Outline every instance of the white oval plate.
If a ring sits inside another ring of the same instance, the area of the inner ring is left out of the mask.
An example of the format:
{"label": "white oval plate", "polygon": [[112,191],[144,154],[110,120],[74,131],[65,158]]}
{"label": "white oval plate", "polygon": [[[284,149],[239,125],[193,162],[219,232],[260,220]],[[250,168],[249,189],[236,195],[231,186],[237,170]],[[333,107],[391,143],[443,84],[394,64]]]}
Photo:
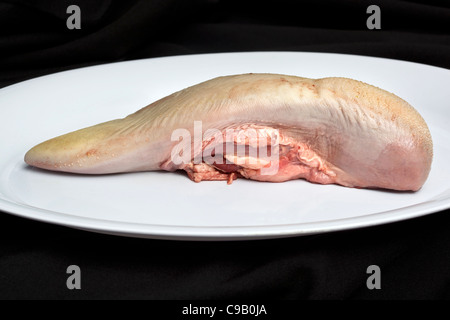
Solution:
{"label": "white oval plate", "polygon": [[[0,168],[0,209],[19,216],[91,231],[128,236],[171,239],[210,240],[253,239],[311,234],[369,226],[411,218],[450,208],[450,171],[447,163],[450,158],[450,113],[448,107],[450,99],[450,70],[397,60],[337,54],[282,52],[252,52],[180,56],[141,60],[103,65],[63,72],[30,80],[0,90],[1,151]],[[381,191],[347,188],[335,185],[319,185],[300,180],[276,184],[239,179],[230,186],[223,181],[194,183],[182,173],[150,172],[97,176],[76,175],[44,171],[26,166],[22,159],[27,150],[38,143],[58,135],[108,120],[123,117],[160,98],[186,87],[217,76],[250,72],[263,72],[287,74],[316,78],[335,76],[354,78],[393,92],[411,103],[422,115],[430,127],[435,147],[435,156],[430,176],[421,190],[415,193]]]}

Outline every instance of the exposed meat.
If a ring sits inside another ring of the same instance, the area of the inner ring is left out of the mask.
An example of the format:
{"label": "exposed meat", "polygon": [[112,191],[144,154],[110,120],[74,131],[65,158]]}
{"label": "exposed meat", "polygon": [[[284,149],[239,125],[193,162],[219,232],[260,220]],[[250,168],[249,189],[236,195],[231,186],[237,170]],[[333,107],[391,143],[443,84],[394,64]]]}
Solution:
{"label": "exposed meat", "polygon": [[50,170],[94,174],[155,170],[184,170],[193,181],[212,180],[225,180],[229,183],[238,178],[245,178],[259,181],[278,182],[302,178],[315,183],[326,184],[334,183],[349,187],[419,190],[427,179],[431,166],[433,154],[431,135],[425,122],[416,110],[403,100],[391,93],[355,80],[340,78],[311,79],[275,74],[244,74],[213,79],[172,94],[124,118],[103,123],[48,140],[32,148],[25,156],[25,161],[30,165]]}

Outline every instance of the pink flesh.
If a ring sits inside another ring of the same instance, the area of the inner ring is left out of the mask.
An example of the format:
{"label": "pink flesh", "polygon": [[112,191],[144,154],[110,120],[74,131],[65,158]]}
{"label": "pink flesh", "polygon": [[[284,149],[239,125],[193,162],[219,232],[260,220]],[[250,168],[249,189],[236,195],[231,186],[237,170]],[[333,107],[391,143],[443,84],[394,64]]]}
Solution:
{"label": "pink flesh", "polygon": [[[241,177],[253,180],[271,182],[282,182],[302,178],[314,183],[325,184],[329,184],[336,183],[336,172],[333,171],[330,164],[314,152],[307,144],[296,141],[290,137],[280,136],[278,148],[278,155],[272,158],[269,150],[267,153],[268,157],[258,158],[263,163],[251,163],[248,159],[250,147],[263,146],[270,140],[262,141],[264,139],[258,136],[256,140],[247,139],[242,143],[226,140],[226,136],[224,132],[223,137],[223,146],[219,149],[223,150],[223,156],[230,156],[226,154],[226,143],[230,143],[245,145],[246,149],[245,156],[240,158],[238,164],[224,158],[222,163],[218,164],[205,161],[198,163],[193,162],[175,167],[170,160],[166,161],[160,169],[172,171],[178,169],[186,171],[190,179],[196,182],[205,181],[224,180],[231,184],[233,180]],[[215,144],[208,141],[203,141],[202,148],[202,154],[208,146],[210,148]],[[269,133],[275,129],[267,127],[258,129]],[[275,170],[262,172],[263,167],[267,169],[272,166]],[[231,156],[237,156],[235,151]],[[246,132],[243,128],[240,132]],[[270,151],[270,143],[267,147]]]}

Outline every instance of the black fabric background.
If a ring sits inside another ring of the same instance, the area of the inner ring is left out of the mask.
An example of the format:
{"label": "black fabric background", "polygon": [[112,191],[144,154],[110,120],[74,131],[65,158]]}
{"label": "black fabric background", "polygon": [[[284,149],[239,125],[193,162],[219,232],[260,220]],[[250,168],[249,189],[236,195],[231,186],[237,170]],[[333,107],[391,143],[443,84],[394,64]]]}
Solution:
{"label": "black fabric background", "polygon": [[[92,233],[28,220],[0,212],[0,299],[7,299],[283,299],[450,299],[450,213],[446,211],[414,219],[368,228],[309,236],[270,240],[223,242],[189,242],[126,238]],[[310,1],[164,0],[141,1],[85,0],[0,1],[0,87],[49,73],[103,63],[161,56],[216,52],[255,51],[309,51],[347,53],[400,59],[450,68],[450,3],[444,0],[376,1],[326,0]],[[72,264],[80,266],[82,273],[82,290],[66,289],[66,267]],[[66,7],[75,3],[81,8],[82,30],[66,29]],[[366,7],[376,3],[381,9],[381,30],[367,30],[366,25]],[[381,268],[381,290],[367,290],[367,267],[373,263]]]}

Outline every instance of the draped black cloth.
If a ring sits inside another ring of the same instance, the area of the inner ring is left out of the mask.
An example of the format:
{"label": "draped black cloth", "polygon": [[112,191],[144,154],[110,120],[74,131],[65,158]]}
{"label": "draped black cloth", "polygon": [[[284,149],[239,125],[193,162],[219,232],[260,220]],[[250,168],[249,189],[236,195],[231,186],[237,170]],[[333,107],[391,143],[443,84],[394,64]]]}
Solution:
{"label": "draped black cloth", "polygon": [[[262,299],[450,299],[450,214],[448,210],[417,218],[374,227],[308,236],[266,240],[223,242],[190,242],[129,238],[92,233],[24,219],[0,211],[0,299]],[[289,1],[249,0],[153,0],[149,1],[77,0],[12,0],[0,2],[0,87],[50,73],[103,63],[164,56],[202,53],[256,51],[300,51],[346,53],[399,59],[450,68],[450,3],[443,0],[376,1],[326,0]],[[79,265],[82,273],[82,290],[68,290],[66,268],[70,265]],[[369,30],[366,25],[368,5],[377,4],[381,10],[381,30]],[[369,265],[378,265],[381,271],[381,289],[368,290],[366,283]],[[68,5],[78,5],[81,11],[81,29],[68,30],[66,23],[70,14],[66,12]]]}

